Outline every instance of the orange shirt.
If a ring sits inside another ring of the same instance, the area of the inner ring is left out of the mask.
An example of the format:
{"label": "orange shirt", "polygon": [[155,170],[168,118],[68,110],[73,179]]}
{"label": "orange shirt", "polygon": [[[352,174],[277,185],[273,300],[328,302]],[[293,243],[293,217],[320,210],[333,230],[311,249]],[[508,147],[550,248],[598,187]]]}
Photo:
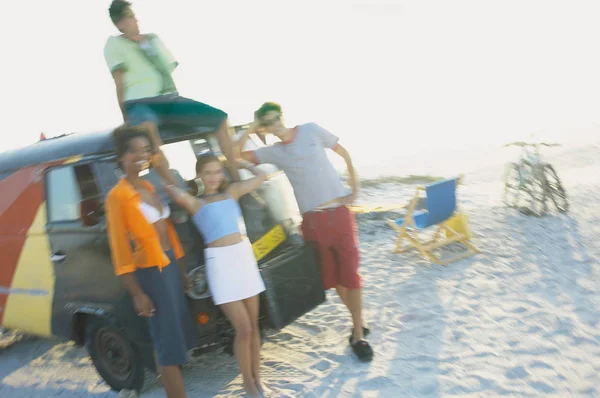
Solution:
{"label": "orange shirt", "polygon": [[[170,261],[161,246],[158,234],[154,226],[148,222],[140,210],[141,196],[126,179],[122,178],[108,194],[106,201],[106,213],[107,227],[113,263],[117,275],[121,275],[134,272],[137,268],[148,268],[158,266],[160,270],[168,265]],[[169,219],[165,220],[172,249],[176,259],[183,257],[184,253],[173,225]],[[142,181],[147,189],[154,192],[154,187],[148,181]],[[133,250],[131,244],[132,240],[134,245]]]}

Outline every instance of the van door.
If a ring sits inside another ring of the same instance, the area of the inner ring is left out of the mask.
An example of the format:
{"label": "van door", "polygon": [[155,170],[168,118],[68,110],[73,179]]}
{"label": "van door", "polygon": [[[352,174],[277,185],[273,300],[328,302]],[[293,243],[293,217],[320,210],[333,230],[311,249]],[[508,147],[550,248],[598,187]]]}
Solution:
{"label": "van door", "polygon": [[49,336],[53,333],[51,327],[52,307],[54,292],[54,274],[49,257],[49,242],[45,231],[46,213],[46,205],[44,199],[44,184],[41,178],[43,167],[35,166],[22,169],[4,176],[0,181],[0,252],[2,256],[0,263],[0,324],[8,328],[20,329],[26,332],[41,336]]}
{"label": "van door", "polygon": [[123,294],[123,286],[113,272],[107,236],[105,232],[103,197],[94,172],[95,164],[70,164],[49,169],[46,174],[46,190],[48,211],[46,228],[48,233],[50,245],[48,256],[53,265],[56,281],[52,328],[56,335],[70,338],[72,329],[72,316],[84,306],[103,309],[107,312],[113,312],[118,300]]}

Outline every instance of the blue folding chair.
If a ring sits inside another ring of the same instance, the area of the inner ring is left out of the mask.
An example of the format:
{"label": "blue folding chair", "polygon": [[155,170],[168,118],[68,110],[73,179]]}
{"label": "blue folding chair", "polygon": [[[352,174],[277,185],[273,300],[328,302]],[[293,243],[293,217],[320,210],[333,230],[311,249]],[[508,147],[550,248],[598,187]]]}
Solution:
{"label": "blue folding chair", "polygon": [[[415,248],[425,257],[435,263],[443,265],[468,257],[480,251],[469,242],[469,234],[466,230],[458,232],[451,227],[448,222],[456,212],[456,189],[462,177],[439,181],[425,186],[419,186],[414,197],[409,204],[405,217],[394,220],[388,220],[389,225],[398,232],[397,240],[394,252],[399,253]],[[431,252],[455,242],[461,243],[466,246],[466,250],[457,255],[447,258],[443,260]],[[423,243],[419,237],[418,232],[432,226],[437,226],[431,241]],[[426,210],[415,210],[423,191],[426,196]],[[403,248],[404,239],[409,243]]]}

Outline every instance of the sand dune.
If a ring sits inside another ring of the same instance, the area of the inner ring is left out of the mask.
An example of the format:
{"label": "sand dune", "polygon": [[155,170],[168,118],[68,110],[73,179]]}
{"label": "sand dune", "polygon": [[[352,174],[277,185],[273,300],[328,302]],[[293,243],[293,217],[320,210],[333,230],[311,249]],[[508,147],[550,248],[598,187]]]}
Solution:
{"label": "sand dune", "polygon": [[[370,340],[377,355],[371,364],[362,364],[351,356],[347,340],[351,323],[339,299],[330,293],[326,303],[282,331],[268,336],[264,345],[264,380],[278,397],[326,397],[349,396],[375,397],[508,396],[600,396],[600,177],[600,145],[572,145],[550,157],[565,185],[571,201],[571,213],[540,218],[526,217],[501,204],[501,167],[493,165],[468,174],[459,190],[460,206],[470,216],[475,244],[485,253],[444,267],[429,264],[415,253],[392,255],[393,232],[382,223],[387,213],[361,216],[360,228],[365,286],[365,316],[373,330]],[[14,398],[59,397],[115,397],[95,372],[85,351],[66,343],[24,340],[0,351],[0,396]],[[190,397],[233,396],[241,392],[241,381],[234,358],[217,352],[207,354],[184,369]],[[413,194],[413,186],[382,183],[362,191],[361,202],[370,206],[405,202]],[[142,396],[150,398],[165,396],[156,383],[150,382]]]}

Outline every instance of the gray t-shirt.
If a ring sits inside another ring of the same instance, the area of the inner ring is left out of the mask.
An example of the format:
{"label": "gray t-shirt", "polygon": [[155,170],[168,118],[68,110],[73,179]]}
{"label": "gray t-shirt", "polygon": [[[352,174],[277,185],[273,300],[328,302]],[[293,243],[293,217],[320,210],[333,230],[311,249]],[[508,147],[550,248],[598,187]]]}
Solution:
{"label": "gray t-shirt", "polygon": [[301,213],[308,212],[329,201],[348,195],[348,191],[344,187],[340,177],[327,156],[326,148],[335,148],[339,138],[315,123],[308,123],[297,126],[295,136],[291,142],[279,142],[271,146],[263,147],[253,151],[257,162],[273,164],[285,172],[293,188]]}

